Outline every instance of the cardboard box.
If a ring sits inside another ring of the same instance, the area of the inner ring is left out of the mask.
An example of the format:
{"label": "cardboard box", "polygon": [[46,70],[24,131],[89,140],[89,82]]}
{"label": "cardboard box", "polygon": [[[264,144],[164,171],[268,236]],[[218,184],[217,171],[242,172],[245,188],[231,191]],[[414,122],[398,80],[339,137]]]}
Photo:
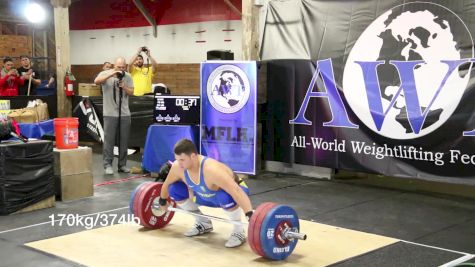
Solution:
{"label": "cardboard box", "polygon": [[16,109],[11,111],[8,115],[9,118],[13,119],[19,123],[35,123],[39,121],[38,118],[38,114],[35,109],[31,108],[24,108],[22,109]]}
{"label": "cardboard box", "polygon": [[64,201],[73,200],[93,196],[93,177],[91,172],[87,172],[85,173],[75,174],[71,175],[55,176],[56,195],[60,200]]}
{"label": "cardboard box", "polygon": [[48,107],[46,103],[43,103],[35,107],[18,109],[11,110],[9,114],[8,113],[8,118],[9,118],[13,119],[19,123],[36,123],[42,121],[48,120],[49,116]]}
{"label": "cardboard box", "polygon": [[49,120],[49,114],[48,107],[47,103],[42,103],[32,108],[35,109],[38,115],[38,121],[40,122],[42,121]]}
{"label": "cardboard box", "polygon": [[92,196],[93,194],[92,158],[92,149],[89,147],[79,147],[75,149],[59,149],[55,148],[53,149],[54,161],[54,168],[55,180],[56,194],[60,200],[72,200]]}
{"label": "cardboard box", "polygon": [[78,86],[78,94],[81,96],[100,96],[102,95],[102,91],[100,86],[95,84],[81,83],[79,83]]}
{"label": "cardboard box", "polygon": [[59,176],[73,175],[92,172],[92,149],[89,147],[79,147],[75,149],[59,149],[55,148],[53,149],[54,161],[54,175]]}

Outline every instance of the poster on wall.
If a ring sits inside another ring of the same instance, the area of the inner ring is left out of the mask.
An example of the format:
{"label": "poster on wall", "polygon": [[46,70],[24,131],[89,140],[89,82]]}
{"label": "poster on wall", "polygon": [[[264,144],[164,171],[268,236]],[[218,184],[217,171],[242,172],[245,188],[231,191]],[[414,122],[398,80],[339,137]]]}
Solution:
{"label": "poster on wall", "polygon": [[[380,5],[381,1],[354,2],[349,11],[355,14],[350,16],[345,13],[346,7],[337,2],[315,1],[303,4],[308,6],[300,11],[309,13],[299,17],[311,19],[321,17],[319,13],[328,11],[329,25],[348,25],[340,28],[327,27],[325,31],[307,29],[312,38],[300,38],[305,44],[291,46],[316,48],[311,52],[292,50],[284,44],[264,46],[267,55],[268,107],[265,117],[264,143],[265,159],[270,160],[397,176],[465,183],[473,183],[475,176],[475,85],[473,65],[475,61],[473,36],[475,24],[470,15],[475,13],[475,1],[459,2],[454,1],[414,2],[392,0]],[[277,12],[275,16],[267,19],[272,23],[265,33],[273,37],[300,32],[293,28],[297,24],[273,23],[281,19]],[[295,58],[311,54],[317,55],[315,59],[272,59],[270,54],[285,55],[286,50],[301,54]],[[286,11],[277,7],[282,3],[273,2],[270,8],[280,12]],[[298,40],[290,36],[281,36],[282,39]],[[279,31],[271,27],[289,27]],[[368,12],[371,16],[357,16]],[[375,15],[374,6],[379,10]]]}
{"label": "poster on wall", "polygon": [[256,118],[257,114],[256,73],[256,62],[224,61],[206,61],[201,64],[201,118],[200,153],[227,164],[234,172],[248,174],[255,174],[256,150]]}

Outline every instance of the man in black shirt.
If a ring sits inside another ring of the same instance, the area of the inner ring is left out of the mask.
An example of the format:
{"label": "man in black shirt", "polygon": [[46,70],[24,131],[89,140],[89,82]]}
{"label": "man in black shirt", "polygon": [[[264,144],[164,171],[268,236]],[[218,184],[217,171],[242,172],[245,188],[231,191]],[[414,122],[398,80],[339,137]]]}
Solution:
{"label": "man in black shirt", "polygon": [[19,75],[25,79],[25,81],[24,85],[20,86],[19,87],[19,95],[28,95],[28,90],[30,75],[31,77],[31,82],[29,95],[36,95],[36,87],[41,84],[41,81],[38,76],[38,72],[32,68],[30,59],[27,55],[23,55],[19,57],[21,62],[21,67],[17,69],[19,73]]}

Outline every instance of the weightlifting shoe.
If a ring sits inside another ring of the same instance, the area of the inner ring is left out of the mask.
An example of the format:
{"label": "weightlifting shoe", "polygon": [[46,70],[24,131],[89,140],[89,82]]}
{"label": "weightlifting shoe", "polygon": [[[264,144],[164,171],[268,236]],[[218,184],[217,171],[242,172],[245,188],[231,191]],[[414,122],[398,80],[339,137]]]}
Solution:
{"label": "weightlifting shoe", "polygon": [[203,222],[197,221],[192,228],[191,228],[186,232],[183,234],[188,237],[196,236],[208,233],[212,231],[213,229],[212,223],[211,221]]}
{"label": "weightlifting shoe", "polygon": [[130,173],[130,169],[125,166],[121,166],[123,167],[118,168],[118,172],[121,173]]}
{"label": "weightlifting shoe", "polygon": [[110,175],[114,174],[113,168],[111,166],[107,166],[105,169],[105,173],[106,175]]}
{"label": "weightlifting shoe", "polygon": [[225,244],[225,247],[230,248],[238,247],[239,246],[243,244],[246,240],[246,236],[244,231],[240,232],[233,232],[228,240]]}

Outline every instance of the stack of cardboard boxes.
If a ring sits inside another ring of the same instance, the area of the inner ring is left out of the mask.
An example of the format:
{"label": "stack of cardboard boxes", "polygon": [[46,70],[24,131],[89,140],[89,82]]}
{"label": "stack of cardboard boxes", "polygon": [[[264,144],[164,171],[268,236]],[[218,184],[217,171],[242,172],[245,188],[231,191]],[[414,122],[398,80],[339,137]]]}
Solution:
{"label": "stack of cardboard boxes", "polygon": [[92,156],[92,149],[89,147],[79,147],[75,149],[59,149],[55,148],[53,151],[54,157],[54,171],[56,183],[56,193],[58,198],[64,201],[77,199],[86,197],[93,196]]}
{"label": "stack of cardboard boxes", "polygon": [[20,109],[16,109],[12,110],[8,113],[8,118],[13,119],[19,123],[35,123],[47,120],[49,119],[49,115],[48,108],[47,104],[42,101],[38,99],[31,103],[32,107],[28,107]]}

